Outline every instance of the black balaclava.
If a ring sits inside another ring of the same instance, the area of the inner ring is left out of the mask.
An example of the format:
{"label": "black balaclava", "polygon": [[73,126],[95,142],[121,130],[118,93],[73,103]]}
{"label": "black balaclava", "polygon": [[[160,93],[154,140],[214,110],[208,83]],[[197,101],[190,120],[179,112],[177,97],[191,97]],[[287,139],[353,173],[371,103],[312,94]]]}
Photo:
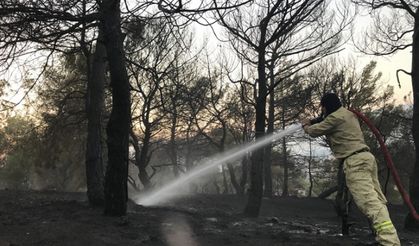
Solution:
{"label": "black balaclava", "polygon": [[334,93],[326,93],[322,98],[320,103],[326,110],[324,117],[334,112],[339,109],[342,105],[340,100],[336,94]]}

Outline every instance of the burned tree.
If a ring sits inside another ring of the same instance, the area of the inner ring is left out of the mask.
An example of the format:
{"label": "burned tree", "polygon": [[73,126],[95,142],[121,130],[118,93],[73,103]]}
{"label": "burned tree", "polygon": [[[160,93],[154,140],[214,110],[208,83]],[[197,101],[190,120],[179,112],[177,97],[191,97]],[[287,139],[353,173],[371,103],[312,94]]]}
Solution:
{"label": "burned tree", "polygon": [[86,174],[87,192],[90,204],[97,206],[103,206],[104,202],[104,182],[103,159],[103,149],[102,145],[103,131],[103,116],[105,92],[106,54],[106,50],[103,43],[103,36],[100,29],[93,57],[92,59],[89,54],[85,54],[89,65],[87,74],[88,76],[86,106],[86,113],[88,124],[87,128],[86,165]]}
{"label": "burned tree", "polygon": [[[170,160],[175,176],[179,175],[181,168],[178,163],[176,140],[176,135],[180,116],[183,110],[182,106],[186,104],[185,100],[185,84],[189,82],[193,76],[188,74],[193,70],[192,62],[196,59],[188,56],[187,52],[191,45],[192,37],[188,31],[175,26],[166,20],[150,20],[144,24],[144,30],[140,38],[136,37],[135,30],[128,36],[127,51],[133,99],[132,113],[133,117],[131,134],[135,151],[135,164],[139,170],[139,177],[145,188],[149,188],[150,184],[149,175],[147,169],[153,153],[156,149],[155,142],[156,135],[162,132],[166,135],[165,128],[170,128],[170,138],[168,146]],[[130,29],[135,29],[136,25],[132,23]]]}
{"label": "burned tree", "polygon": [[69,1],[65,3],[52,0],[39,1],[35,3],[24,3],[20,1],[9,0],[0,2],[0,9],[1,21],[0,25],[1,47],[1,63],[8,67],[21,56],[29,54],[42,54],[46,56],[45,63],[41,65],[39,78],[33,82],[25,96],[36,85],[49,62],[53,60],[56,53],[82,52],[86,56],[88,85],[88,97],[87,107],[89,122],[88,140],[86,158],[86,171],[89,203],[93,205],[103,205],[103,188],[102,155],[100,143],[100,125],[101,109],[98,105],[102,105],[101,93],[99,89],[103,86],[104,61],[100,43],[97,43],[94,58],[92,58],[91,49],[95,40],[93,33],[96,28],[99,17],[95,3],[79,0]]}
{"label": "burned tree", "polygon": [[[256,120],[255,125],[255,131],[256,139],[263,137],[265,133],[266,103],[267,97],[270,92],[267,82],[267,78],[266,65],[269,60],[269,51],[272,50],[272,46],[279,42],[277,46],[285,48],[290,45],[298,44],[293,51],[287,52],[284,48],[284,52],[278,61],[283,61],[284,57],[301,54],[306,55],[312,51],[328,47],[334,47],[339,43],[340,39],[339,30],[335,31],[332,27],[325,25],[328,14],[325,1],[320,0],[316,1],[291,1],[287,2],[277,1],[259,1],[248,6],[242,6],[233,10],[217,10],[217,18],[222,26],[228,31],[230,43],[239,56],[243,58],[250,65],[257,67],[257,73],[255,97]],[[264,149],[253,152],[252,157],[251,184],[248,203],[244,213],[250,216],[257,216],[259,212],[263,190],[263,180],[262,176],[264,161]],[[304,40],[305,34],[309,36],[313,35],[319,39],[317,45],[307,45],[302,42],[293,42],[296,40]],[[317,37],[318,32],[314,31],[311,34],[309,30],[316,30],[322,27],[328,29],[323,34]],[[294,63],[294,67],[298,67],[297,63]],[[224,5],[215,5],[221,7]]]}
{"label": "burned tree", "polygon": [[[230,100],[226,92],[230,90],[227,85],[223,85],[223,68],[215,69],[211,69],[209,65],[210,61],[207,61],[208,65],[206,78],[202,78],[201,82],[205,83],[206,93],[202,102],[203,113],[208,120],[204,127],[201,127],[198,119],[196,119],[196,125],[200,132],[208,141],[212,145],[221,153],[225,152],[229,142],[230,132],[229,125],[230,111],[229,104]],[[236,193],[242,194],[243,190],[237,179],[235,169],[232,163],[226,163],[227,170],[223,167],[222,171],[224,183],[225,193],[228,193],[228,183],[226,174],[228,169],[230,181]]]}
{"label": "burned tree", "polygon": [[[374,26],[373,31],[367,31],[365,41],[358,46],[366,54],[381,55],[379,56],[392,54],[400,50],[412,48],[412,64],[410,72],[405,72],[411,76],[413,95],[413,115],[412,132],[415,145],[415,153],[416,159],[410,181],[409,190],[412,201],[417,211],[419,207],[419,115],[419,71],[418,73],[419,61],[419,5],[417,1],[411,0],[351,0],[356,4],[365,7],[370,10],[374,20]],[[419,228],[419,223],[413,219],[410,213],[407,217],[405,225],[408,228]],[[383,15],[384,11],[388,11],[389,15]]]}
{"label": "burned tree", "polygon": [[109,66],[111,82],[110,83],[112,94],[112,109],[107,126],[108,160],[105,182],[105,214],[110,215],[124,215],[126,212],[126,204],[128,196],[127,186],[128,172],[128,152],[130,125],[131,118],[130,105],[130,86],[125,61],[125,55],[123,43],[124,37],[121,30],[121,25],[120,2],[117,0],[103,0],[99,6],[99,10],[102,16],[100,26],[102,28]]}
{"label": "burned tree", "polygon": [[[229,107],[229,117],[231,120],[229,123],[229,130],[233,137],[235,143],[240,144],[248,143],[252,139],[253,135],[253,124],[255,115],[254,112],[254,104],[250,93],[253,89],[249,89],[250,85],[241,83],[235,86],[232,91],[232,95],[234,95],[229,102],[228,109]],[[247,154],[241,158],[241,173],[240,178],[238,182],[239,185],[238,194],[243,195],[245,194],[248,181],[250,162],[250,156],[251,155]]]}

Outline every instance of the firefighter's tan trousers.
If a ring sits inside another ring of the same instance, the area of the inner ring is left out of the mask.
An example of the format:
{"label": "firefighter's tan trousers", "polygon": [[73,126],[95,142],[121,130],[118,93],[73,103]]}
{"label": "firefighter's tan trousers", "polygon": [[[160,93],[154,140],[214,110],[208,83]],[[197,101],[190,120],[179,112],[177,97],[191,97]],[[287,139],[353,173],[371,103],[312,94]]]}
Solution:
{"label": "firefighter's tan trousers", "polygon": [[344,171],[346,175],[346,182],[356,204],[363,214],[365,214],[373,224],[376,234],[376,240],[381,245],[388,246],[401,245],[395,228],[390,219],[386,204],[386,199],[381,190],[377,173],[377,166],[375,158],[370,152],[362,152],[348,157],[344,162]]}

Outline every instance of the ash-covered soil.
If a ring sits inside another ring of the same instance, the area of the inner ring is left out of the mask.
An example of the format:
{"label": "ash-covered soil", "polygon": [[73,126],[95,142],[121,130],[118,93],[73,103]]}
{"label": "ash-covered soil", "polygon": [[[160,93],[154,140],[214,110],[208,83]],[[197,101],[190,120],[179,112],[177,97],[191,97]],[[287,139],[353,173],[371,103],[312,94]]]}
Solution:
{"label": "ash-covered soil", "polygon": [[[341,236],[340,220],[336,215],[331,201],[314,198],[276,198],[263,200],[261,214],[258,218],[246,218],[241,214],[248,198],[231,195],[200,195],[185,197],[158,207],[144,207],[129,203],[129,211],[125,217],[104,217],[101,209],[90,208],[83,193],[43,192],[2,190],[0,194],[0,246],[23,245],[37,245],[42,246],[57,245],[84,245],[88,246],[111,245],[194,246],[206,246],[229,245],[233,246],[292,245],[367,245],[373,241],[366,219],[360,215],[358,211],[352,211],[350,219],[352,223],[350,236]],[[403,230],[403,221],[407,210],[402,206],[390,206],[390,213],[397,228],[403,245],[419,245],[419,233]]]}

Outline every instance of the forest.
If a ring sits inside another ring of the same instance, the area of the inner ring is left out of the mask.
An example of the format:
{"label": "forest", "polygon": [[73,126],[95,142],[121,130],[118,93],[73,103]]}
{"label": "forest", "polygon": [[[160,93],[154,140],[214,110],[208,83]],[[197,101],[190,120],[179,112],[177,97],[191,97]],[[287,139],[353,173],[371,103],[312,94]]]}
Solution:
{"label": "forest", "polygon": [[[1,0],[0,8],[0,245],[241,245],[367,245],[373,238],[370,225],[353,203],[349,205],[350,233],[345,235],[338,208],[339,162],[332,156],[327,138],[310,138],[302,129],[267,142],[264,146],[247,151],[243,146],[252,146],[267,137],[277,135],[306,118],[312,119],[321,115],[320,100],[325,93],[332,92],[339,96],[343,107],[357,110],[369,118],[382,136],[413,207],[419,210],[419,33],[419,3],[414,0],[171,0],[36,0]],[[378,177],[402,245],[419,245],[419,220],[403,200],[379,143],[371,130],[361,122],[366,143],[377,160]],[[138,198],[154,193],[184,178],[185,182],[169,191],[173,197],[151,205],[141,204]],[[393,63],[389,71],[380,71],[380,62],[403,52],[411,62],[409,70]],[[188,176],[206,165],[214,166],[193,179]],[[403,97],[395,93],[395,87],[411,88]],[[219,157],[231,155],[244,148],[237,158],[225,160]]]}

